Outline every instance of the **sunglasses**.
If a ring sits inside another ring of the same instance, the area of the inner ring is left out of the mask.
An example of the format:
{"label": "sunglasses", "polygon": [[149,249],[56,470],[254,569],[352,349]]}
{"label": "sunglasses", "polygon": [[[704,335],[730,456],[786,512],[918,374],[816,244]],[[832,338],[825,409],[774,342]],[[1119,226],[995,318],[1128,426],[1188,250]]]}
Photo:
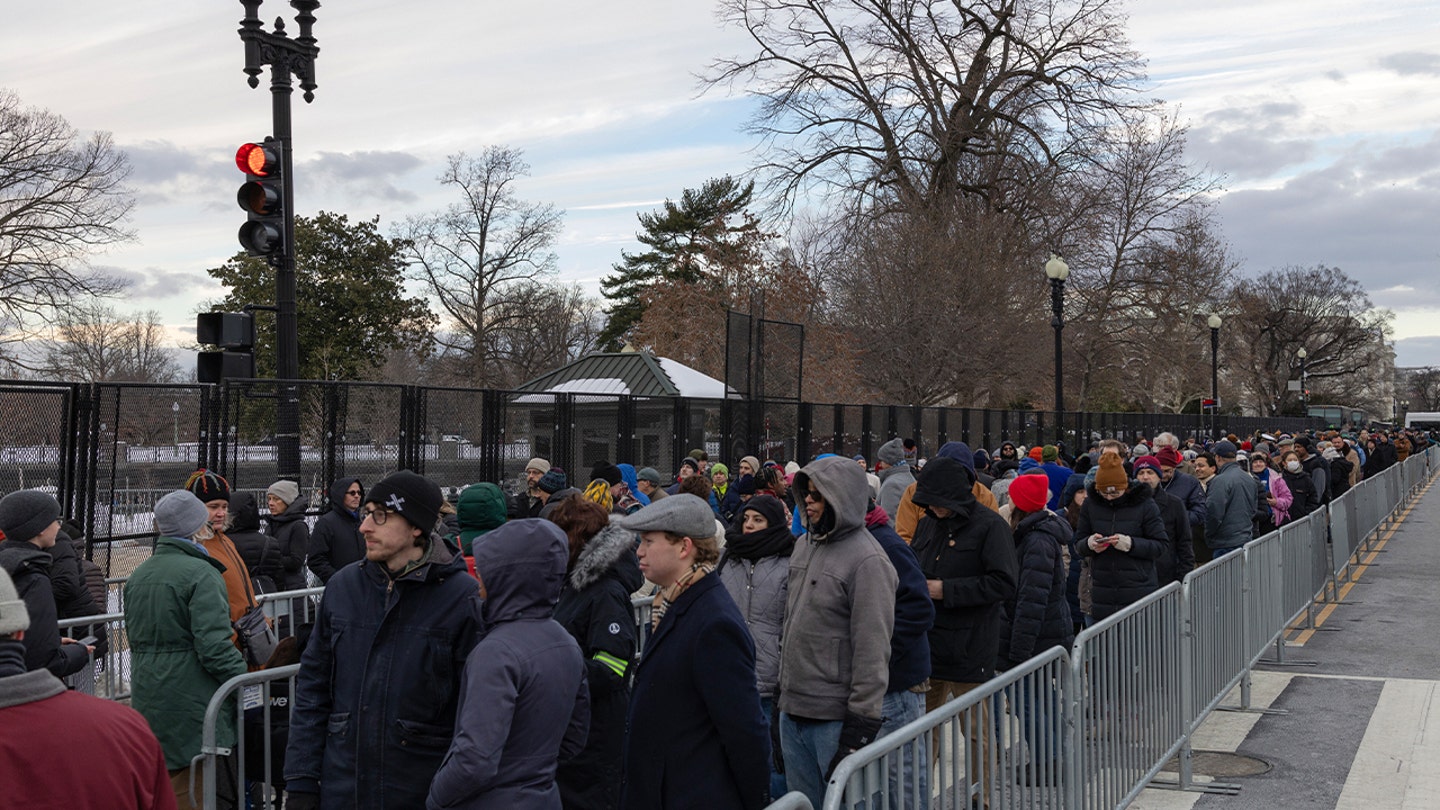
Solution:
{"label": "sunglasses", "polygon": [[359,490],[350,490],[345,493],[346,496],[361,496],[363,493]]}
{"label": "sunglasses", "polygon": [[810,489],[806,489],[803,493],[803,499],[810,500],[817,502],[823,502],[823,496],[818,490]]}

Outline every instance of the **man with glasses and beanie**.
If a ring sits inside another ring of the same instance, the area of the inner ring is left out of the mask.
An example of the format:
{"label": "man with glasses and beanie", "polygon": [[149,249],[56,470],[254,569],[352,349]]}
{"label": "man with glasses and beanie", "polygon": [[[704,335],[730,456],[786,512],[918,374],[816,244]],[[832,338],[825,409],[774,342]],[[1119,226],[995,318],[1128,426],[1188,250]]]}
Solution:
{"label": "man with glasses and beanie", "polygon": [[465,562],[434,532],[442,503],[440,487],[416,473],[401,470],[377,482],[364,499],[360,528],[365,544],[365,559],[338,571],[329,581],[296,681],[285,767],[289,810],[318,808],[423,807],[432,781],[453,739],[462,668],[482,632],[480,585],[466,571]]}
{"label": "man with glasses and beanie", "polygon": [[61,507],[53,496],[37,490],[24,490],[10,493],[0,500],[0,530],[4,533],[0,546],[0,565],[11,577],[28,610],[30,625],[24,639],[26,670],[46,669],[57,677],[66,677],[86,666],[91,648],[74,643],[72,639],[62,638],[58,629],[58,611],[49,574],[53,559],[47,550],[55,545],[61,523]]}
{"label": "man with glasses and beanie", "polygon": [[835,456],[818,459],[796,473],[792,483],[805,533],[796,543],[790,559],[786,611],[782,633],[779,706],[780,735],[788,788],[805,794],[813,806],[821,806],[830,775],[844,757],[875,740],[882,725],[882,705],[887,692],[898,575],[882,547],[865,526],[871,491],[864,471],[853,461]]}
{"label": "man with glasses and beanie", "polygon": [[365,557],[365,542],[360,532],[361,515],[360,508],[365,491],[359,478],[343,478],[335,481],[329,491],[328,510],[319,517],[310,535],[307,551],[307,566],[323,584],[328,583],[338,570]]}

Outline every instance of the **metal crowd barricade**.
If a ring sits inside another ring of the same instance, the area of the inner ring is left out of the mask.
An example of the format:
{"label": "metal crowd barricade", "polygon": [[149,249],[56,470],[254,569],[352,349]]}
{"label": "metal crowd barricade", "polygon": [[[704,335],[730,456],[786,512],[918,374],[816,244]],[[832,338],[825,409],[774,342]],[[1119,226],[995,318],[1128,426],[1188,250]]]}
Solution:
{"label": "metal crowd barricade", "polygon": [[[293,665],[247,673],[230,679],[218,689],[207,707],[203,723],[201,753],[192,760],[191,779],[191,797],[196,797],[195,772],[203,772],[203,809],[213,810],[217,807],[216,776],[218,767],[233,767],[238,775],[236,783],[243,788],[248,779],[251,783],[248,805],[256,810],[270,810],[279,806],[283,775],[275,767],[284,757],[284,741],[275,739],[276,715],[283,712],[287,729],[296,675],[301,665]],[[222,712],[233,712],[236,720],[236,738],[233,745],[221,745],[218,739],[218,725]],[[257,757],[262,758],[258,766],[246,761]],[[240,797],[240,806],[248,806],[245,797]]]}
{"label": "metal crowd barricade", "polygon": [[[1192,734],[1249,671],[1251,649],[1247,640],[1245,554],[1237,552],[1217,558],[1187,574],[1182,584],[1185,630],[1189,642],[1182,651],[1186,658],[1182,673],[1188,680],[1186,691],[1189,696],[1187,720]],[[1190,785],[1188,740],[1186,748],[1180,755],[1181,785],[1186,788]]]}
{"label": "metal crowd barricade", "polygon": [[1282,539],[1288,526],[1247,543],[1241,552],[1245,556],[1246,584],[1247,646],[1250,656],[1248,667],[1254,667],[1271,643],[1283,643],[1283,633],[1288,623],[1284,615],[1284,591]]}
{"label": "metal crowd barricade", "polygon": [[262,609],[275,623],[282,636],[293,635],[299,624],[314,623],[317,614],[320,598],[325,590],[323,584],[322,586],[257,595],[256,601]]}
{"label": "metal crowd barricade", "polygon": [[767,806],[767,810],[814,810],[813,806],[809,800],[803,793],[797,792],[790,792],[777,799]]}
{"label": "metal crowd barricade", "polygon": [[636,638],[636,648],[635,661],[638,662],[640,658],[651,631],[651,620],[653,604],[653,598],[648,597],[633,597],[631,601],[632,613],[635,622]]}
{"label": "metal crowd barricade", "polygon": [[[841,761],[830,779],[823,810],[968,808],[985,793],[990,808],[1067,808],[1066,794],[1075,774],[1063,767],[1074,744],[1069,738],[1068,708],[1073,702],[1070,658],[1062,648],[1054,647],[879,739]],[[1034,785],[1017,786],[1016,775]]]}
{"label": "metal crowd barricade", "polygon": [[[1359,483],[1357,487],[1350,490],[1330,505],[1329,513],[1331,525],[1333,573],[1337,581],[1349,578],[1350,565],[1359,544],[1357,509],[1357,498]],[[1338,590],[1336,596],[1338,601]]]}
{"label": "metal crowd barricade", "polygon": [[130,696],[130,677],[131,669],[130,654],[123,613],[116,612],[61,620],[58,624],[60,635],[80,640],[93,631],[91,626],[104,625],[106,635],[106,648],[101,656],[90,655],[86,666],[64,680],[77,692],[113,700],[128,700]]}

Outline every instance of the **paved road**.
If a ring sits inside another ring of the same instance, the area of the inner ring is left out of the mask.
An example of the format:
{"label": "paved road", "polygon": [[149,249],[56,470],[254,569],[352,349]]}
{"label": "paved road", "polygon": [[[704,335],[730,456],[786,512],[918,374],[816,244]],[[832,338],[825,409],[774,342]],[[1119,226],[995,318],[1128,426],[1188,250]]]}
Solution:
{"label": "paved road", "polygon": [[[1262,666],[1254,675],[1253,704],[1284,711],[1277,714],[1215,712],[1195,738],[1196,751],[1232,752],[1265,761],[1271,768],[1261,775],[1220,778],[1243,787],[1237,796],[1147,790],[1131,807],[1149,810],[1285,810],[1289,808],[1343,808],[1350,810],[1440,810],[1440,486],[1432,486],[1413,505],[1398,528],[1359,571],[1356,584],[1344,592],[1343,603],[1325,612],[1318,631],[1293,633],[1286,659],[1314,666]],[[1195,770],[1201,774],[1207,764],[1202,757]]]}

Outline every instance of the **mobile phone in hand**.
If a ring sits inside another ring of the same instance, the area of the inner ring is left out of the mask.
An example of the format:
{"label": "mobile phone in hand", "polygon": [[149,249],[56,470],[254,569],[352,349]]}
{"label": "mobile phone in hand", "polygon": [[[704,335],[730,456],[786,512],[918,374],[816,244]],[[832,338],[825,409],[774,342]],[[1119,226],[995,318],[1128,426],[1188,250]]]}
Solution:
{"label": "mobile phone in hand", "polygon": [[89,647],[93,646],[97,643],[98,639],[95,635],[90,635],[76,641],[78,644]]}

